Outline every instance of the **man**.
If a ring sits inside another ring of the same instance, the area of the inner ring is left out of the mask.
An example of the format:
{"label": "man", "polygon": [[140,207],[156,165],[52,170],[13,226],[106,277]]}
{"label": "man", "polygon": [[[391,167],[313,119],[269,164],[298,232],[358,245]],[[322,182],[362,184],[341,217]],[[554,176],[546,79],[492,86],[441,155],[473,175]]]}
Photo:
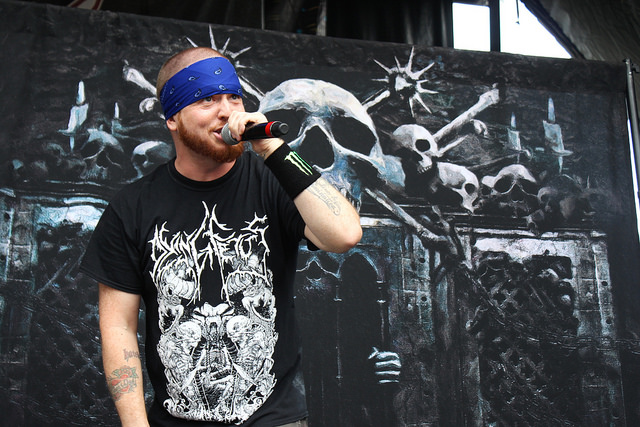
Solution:
{"label": "man", "polygon": [[[307,164],[280,139],[251,140],[253,152],[243,152],[243,144],[227,145],[220,134],[225,123],[237,141],[249,125],[268,121],[263,114],[244,112],[241,87],[232,64],[214,49],[192,47],[170,58],[158,73],[157,90],[176,149],[176,158],[138,181],[125,187],[109,204],[95,230],[80,269],[99,282],[99,307],[104,369],[123,426],[241,425],[248,426],[298,425],[307,415],[300,373],[299,343],[294,318],[293,282],[299,241],[304,238],[313,246],[326,251],[345,252],[357,244],[362,235],[358,214],[344,197]],[[141,297],[146,309],[146,365],[156,398],[146,415],[136,330]]]}

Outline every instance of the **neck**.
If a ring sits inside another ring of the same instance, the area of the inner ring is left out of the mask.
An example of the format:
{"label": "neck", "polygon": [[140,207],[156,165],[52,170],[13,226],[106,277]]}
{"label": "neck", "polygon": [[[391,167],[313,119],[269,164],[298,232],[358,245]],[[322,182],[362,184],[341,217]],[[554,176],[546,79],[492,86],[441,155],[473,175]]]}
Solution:
{"label": "neck", "polygon": [[176,170],[182,175],[194,181],[202,181],[200,182],[212,181],[222,177],[231,170],[235,163],[235,160],[227,163],[219,163],[202,156],[187,158],[178,154],[175,163]]}

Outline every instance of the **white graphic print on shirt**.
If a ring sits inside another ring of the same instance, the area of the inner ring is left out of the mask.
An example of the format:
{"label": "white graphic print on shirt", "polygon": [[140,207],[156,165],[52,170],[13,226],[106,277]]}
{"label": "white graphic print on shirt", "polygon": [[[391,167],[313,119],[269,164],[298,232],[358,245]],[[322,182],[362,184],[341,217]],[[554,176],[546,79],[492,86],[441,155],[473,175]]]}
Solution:
{"label": "white graphic print on shirt", "polygon": [[[156,229],[152,241],[152,277],[158,292],[160,339],[157,348],[168,380],[167,391],[169,398],[164,401],[165,408],[174,416],[188,419],[240,423],[250,417],[262,404],[270,394],[275,384],[272,358],[277,336],[274,326],[276,312],[271,272],[266,265],[269,248],[265,239],[266,218],[255,215],[240,232],[234,232],[224,224],[217,222],[214,205],[210,213],[206,205],[204,218],[198,229],[190,233],[169,230],[167,223]],[[210,269],[222,278],[221,302],[215,306],[200,301],[201,286],[208,286],[200,281],[204,269]]]}

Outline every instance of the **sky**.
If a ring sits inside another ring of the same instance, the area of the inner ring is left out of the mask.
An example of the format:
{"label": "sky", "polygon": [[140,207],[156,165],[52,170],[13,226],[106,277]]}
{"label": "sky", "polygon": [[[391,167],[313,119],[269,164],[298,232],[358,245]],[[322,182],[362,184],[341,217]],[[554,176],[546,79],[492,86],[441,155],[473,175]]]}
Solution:
{"label": "sky", "polygon": [[[526,7],[520,0],[500,0],[500,14],[501,48],[502,52],[539,56],[562,58],[571,58],[567,52]],[[453,3],[454,48],[481,51],[490,51],[489,9],[487,6],[470,5],[461,3]]]}

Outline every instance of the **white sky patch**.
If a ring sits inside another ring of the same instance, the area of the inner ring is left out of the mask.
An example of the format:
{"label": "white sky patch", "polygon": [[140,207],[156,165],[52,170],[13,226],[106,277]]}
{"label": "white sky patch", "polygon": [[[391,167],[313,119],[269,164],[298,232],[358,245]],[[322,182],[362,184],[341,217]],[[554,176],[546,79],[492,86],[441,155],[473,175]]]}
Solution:
{"label": "white sky patch", "polygon": [[[500,0],[501,51],[508,53],[561,58],[571,58],[569,54],[526,7],[520,0]],[[489,7],[459,3],[453,3],[453,18],[454,48],[466,50],[490,51],[490,22]]]}

